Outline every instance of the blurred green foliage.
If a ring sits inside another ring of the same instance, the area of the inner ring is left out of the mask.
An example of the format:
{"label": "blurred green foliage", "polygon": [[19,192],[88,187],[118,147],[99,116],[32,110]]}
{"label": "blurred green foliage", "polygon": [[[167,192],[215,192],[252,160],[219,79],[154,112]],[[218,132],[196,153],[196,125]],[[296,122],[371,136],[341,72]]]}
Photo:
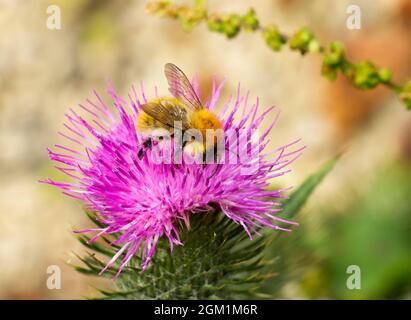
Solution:
{"label": "blurred green foliage", "polygon": [[[293,228],[293,232],[290,234],[266,232],[270,237],[270,243],[265,250],[267,259],[274,259],[275,263],[276,276],[270,279],[263,284],[263,291],[275,298],[282,298],[281,290],[285,285],[291,281],[302,277],[304,269],[310,266],[310,260],[311,250],[308,245],[307,236],[308,229],[303,223],[297,227]],[[291,219],[301,212],[305,204],[313,193],[323,180],[331,171],[339,160],[340,155],[337,156],[328,161],[323,165],[314,173],[305,179],[299,188],[292,193],[288,199],[283,202],[283,210],[282,215],[284,218]]]}
{"label": "blurred green foliage", "polygon": [[116,42],[118,38],[118,28],[116,27],[115,18],[112,11],[104,8],[94,12],[94,13],[90,15],[86,21],[82,26],[80,34],[80,39],[82,44],[92,45],[100,47],[101,49],[108,48],[112,47]]}
{"label": "blurred green foliage", "polygon": [[[397,164],[391,164],[380,169],[369,189],[364,195],[358,195],[349,210],[332,214],[333,218],[325,222],[326,235],[318,245],[326,247],[326,254],[321,264],[321,268],[330,297],[337,298],[386,299],[402,298],[411,288],[411,203],[409,199],[411,188],[411,171],[409,165]],[[348,290],[346,286],[347,273],[345,269],[350,265],[358,265],[361,269],[361,290]]]}
{"label": "blurred green foliage", "polygon": [[[298,289],[297,296],[314,299],[408,299],[411,291],[411,202],[408,198],[411,190],[411,169],[409,164],[391,163],[380,168],[369,188],[362,193],[353,195],[353,200],[348,207],[335,209],[325,208],[316,213],[323,217],[323,222],[314,231],[304,223],[293,231],[293,236],[280,239],[285,244],[276,246],[283,249],[277,254],[282,257],[279,263],[280,276],[269,283],[265,290],[275,292],[291,281]],[[349,276],[346,269],[351,265],[357,265],[361,271],[361,289],[348,289],[346,284]]]}

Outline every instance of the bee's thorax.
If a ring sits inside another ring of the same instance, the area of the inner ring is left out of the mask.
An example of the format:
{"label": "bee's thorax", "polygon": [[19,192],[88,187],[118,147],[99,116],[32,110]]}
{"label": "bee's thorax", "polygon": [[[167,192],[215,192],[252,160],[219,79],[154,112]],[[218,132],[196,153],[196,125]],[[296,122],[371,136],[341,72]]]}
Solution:
{"label": "bee's thorax", "polygon": [[205,134],[207,129],[214,129],[212,130],[222,129],[222,125],[221,122],[214,113],[206,109],[200,109],[202,110],[195,111],[192,115],[190,119],[190,122],[193,128],[200,130],[203,134]]}

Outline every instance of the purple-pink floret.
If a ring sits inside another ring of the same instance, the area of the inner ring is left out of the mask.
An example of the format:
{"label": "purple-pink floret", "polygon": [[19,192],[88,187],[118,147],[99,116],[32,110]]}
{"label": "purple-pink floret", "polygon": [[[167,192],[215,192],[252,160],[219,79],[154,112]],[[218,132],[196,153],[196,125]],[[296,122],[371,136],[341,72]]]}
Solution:
{"label": "purple-pink floret", "polygon": [[[257,144],[259,159],[258,169],[246,175],[241,171],[249,167],[250,163],[220,164],[217,171],[214,164],[161,164],[150,162],[149,151],[141,160],[137,156],[144,139],[136,130],[136,119],[142,105],[147,101],[142,84],[138,93],[134,86],[126,99],[120,98],[109,84],[108,90],[114,107],[107,105],[95,91],[95,98],[66,113],[65,132],[59,132],[68,142],[64,145],[55,145],[53,150],[48,150],[50,159],[58,163],[55,167],[71,178],[73,183],[59,182],[49,179],[42,181],[64,190],[64,194],[81,201],[88,209],[98,213],[98,220],[106,227],[77,231],[95,233],[90,242],[105,234],[121,234],[113,243],[121,247],[102,271],[103,273],[122,255],[118,275],[134,255],[138,255],[142,260],[142,271],[147,267],[154,253],[157,242],[162,237],[167,237],[171,248],[175,245],[182,245],[179,236],[179,228],[184,225],[189,228],[189,215],[194,214],[210,214],[210,208],[217,205],[227,217],[242,225],[250,237],[263,227],[288,231],[276,223],[294,224],[276,216],[281,209],[276,199],[283,198],[284,189],[269,191],[269,181],[290,171],[286,167],[301,154],[303,147],[296,147],[299,139],[270,152],[263,152],[269,141],[268,136],[278,117],[279,111],[266,131],[262,132],[257,140],[248,139],[249,143]],[[218,115],[223,124],[225,130],[234,129],[255,130],[263,120],[274,108],[269,108],[259,115],[259,100],[248,106],[248,93],[242,97],[239,86],[236,95],[227,101]],[[217,84],[214,80],[211,98],[204,105],[213,111],[218,102],[223,83]],[[197,91],[198,85],[195,80],[193,84]],[[153,97],[157,97],[157,89]]]}

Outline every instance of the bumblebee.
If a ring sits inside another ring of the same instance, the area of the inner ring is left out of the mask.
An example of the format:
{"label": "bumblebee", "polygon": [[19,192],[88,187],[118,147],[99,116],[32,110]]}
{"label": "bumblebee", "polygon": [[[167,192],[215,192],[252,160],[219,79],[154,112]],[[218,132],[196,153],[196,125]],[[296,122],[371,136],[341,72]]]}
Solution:
{"label": "bumblebee", "polygon": [[169,90],[173,97],[165,97],[152,100],[147,103],[142,105],[142,109],[137,118],[137,130],[144,136],[148,136],[138,153],[138,158],[142,159],[145,151],[153,146],[153,136],[155,131],[166,130],[172,138],[175,130],[181,130],[182,134],[193,129],[201,134],[201,139],[197,139],[193,136],[187,141],[183,142],[183,151],[196,155],[201,154],[204,156],[210,150],[216,151],[218,138],[214,135],[212,139],[207,139],[207,130],[222,130],[223,126],[221,122],[213,112],[204,107],[187,77],[182,70],[172,63],[167,63],[164,68],[164,72],[169,86]]}

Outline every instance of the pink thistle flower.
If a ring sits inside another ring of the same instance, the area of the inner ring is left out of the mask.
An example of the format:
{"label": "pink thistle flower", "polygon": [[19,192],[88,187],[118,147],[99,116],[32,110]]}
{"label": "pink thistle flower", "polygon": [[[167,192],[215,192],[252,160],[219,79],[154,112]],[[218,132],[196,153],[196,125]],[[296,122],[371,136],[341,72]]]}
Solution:
{"label": "pink thistle flower", "polygon": [[[139,95],[133,85],[127,99],[120,98],[109,84],[108,90],[115,108],[106,105],[95,91],[95,101],[87,99],[85,104],[80,104],[78,110],[70,109],[66,115],[65,132],[59,132],[67,141],[67,145],[57,145],[48,152],[50,159],[57,163],[56,168],[71,178],[73,182],[59,182],[48,179],[41,181],[62,189],[63,193],[84,203],[88,209],[97,212],[97,218],[106,227],[82,230],[76,232],[96,232],[90,243],[105,234],[121,234],[112,244],[122,246],[101,272],[110,267],[119,257],[123,255],[118,273],[126,266],[133,256],[138,255],[142,260],[142,271],[147,267],[154,253],[157,242],[162,237],[167,237],[171,248],[175,245],[182,245],[179,236],[180,220],[189,228],[189,214],[204,214],[220,210],[229,218],[242,225],[250,237],[262,227],[288,231],[277,223],[295,224],[276,216],[281,209],[276,199],[283,198],[284,189],[268,191],[269,181],[290,171],[287,166],[300,156],[304,147],[296,147],[299,139],[268,153],[263,152],[269,141],[268,136],[278,118],[278,111],[268,129],[255,140],[247,137],[247,144],[257,147],[258,165],[255,170],[249,170],[252,160],[238,163],[208,164],[193,164],[155,163],[149,158],[150,149],[142,159],[137,156],[145,139],[136,130],[135,122],[143,104],[148,102],[142,84]],[[226,130],[244,130],[249,133],[258,128],[262,121],[274,108],[269,108],[259,115],[259,101],[248,106],[248,96],[241,96],[239,85],[235,98],[228,100],[218,116]],[[214,79],[211,98],[204,106],[213,111],[218,103],[223,82],[218,85]],[[193,86],[199,95],[197,81],[193,79]],[[88,120],[77,111],[88,116]]]}

